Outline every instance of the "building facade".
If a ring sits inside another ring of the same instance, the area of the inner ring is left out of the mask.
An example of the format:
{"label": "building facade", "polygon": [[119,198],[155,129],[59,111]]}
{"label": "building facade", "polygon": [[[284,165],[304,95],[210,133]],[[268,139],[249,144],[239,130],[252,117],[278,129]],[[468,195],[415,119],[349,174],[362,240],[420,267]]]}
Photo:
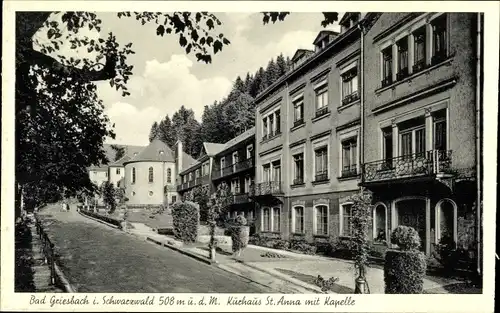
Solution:
{"label": "building facade", "polygon": [[481,109],[477,97],[481,84],[476,80],[477,66],[477,14],[461,13],[386,13],[373,14],[365,30],[364,43],[364,165],[361,185],[374,194],[373,225],[371,235],[374,242],[383,247],[390,247],[390,231],[399,225],[412,226],[419,232],[422,242],[422,250],[430,255],[442,238],[450,238],[460,247],[470,251],[474,251],[476,222],[475,205],[477,187],[476,180],[476,135],[480,136],[476,129],[476,110]]}
{"label": "building facade", "polygon": [[257,231],[263,235],[287,240],[302,239],[318,244],[335,238],[349,235],[350,228],[346,223],[350,215],[349,197],[359,190],[358,184],[361,166],[359,160],[360,118],[360,42],[361,32],[357,25],[362,16],[359,12],[345,15],[341,22],[344,26],[341,33],[325,31],[320,32],[314,42],[315,50],[306,60],[299,59],[299,64],[292,66],[292,70],[256,98],[256,184],[252,197],[257,204]]}
{"label": "building facade", "polygon": [[124,175],[125,195],[128,198],[127,205],[132,207],[157,206],[163,205],[167,206],[177,201],[178,195],[176,185],[176,178],[179,168],[182,168],[182,164],[188,164],[194,161],[191,157],[182,151],[182,144],[179,142],[176,151],[173,150],[159,139],[154,139],[150,144],[135,156],[129,160],[124,162]]}
{"label": "building facade", "polygon": [[242,134],[227,142],[222,150],[215,155],[214,160],[214,165],[212,171],[212,180],[215,191],[221,183],[226,183],[230,188],[233,197],[231,205],[228,212],[228,217],[232,219],[238,215],[242,215],[247,219],[247,223],[252,226],[252,233],[254,228],[255,209],[255,205],[250,196],[251,189],[254,184],[255,172],[255,155],[254,151],[255,139],[255,128],[251,128]]}

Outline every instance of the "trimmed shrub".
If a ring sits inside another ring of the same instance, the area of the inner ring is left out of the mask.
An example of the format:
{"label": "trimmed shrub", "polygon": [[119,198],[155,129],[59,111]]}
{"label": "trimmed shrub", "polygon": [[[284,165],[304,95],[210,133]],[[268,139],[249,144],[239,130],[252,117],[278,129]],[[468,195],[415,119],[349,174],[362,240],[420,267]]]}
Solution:
{"label": "trimmed shrub", "polygon": [[424,276],[426,272],[426,267],[427,267],[425,255],[419,251],[411,250],[413,251],[387,251],[386,253],[384,269],[385,293],[388,294],[421,294],[423,291]]}
{"label": "trimmed shrub", "polygon": [[391,242],[397,245],[400,249],[404,251],[415,250],[419,249],[421,242],[418,232],[414,228],[406,226],[398,226],[392,231],[391,236]]}
{"label": "trimmed shrub", "polygon": [[349,239],[342,239],[338,238],[330,244],[330,246],[327,252],[327,255],[331,257],[346,259],[350,260],[354,259],[355,255],[355,246],[353,242]]}
{"label": "trimmed shrub", "polygon": [[436,248],[438,258],[437,258],[439,262],[443,267],[445,271],[452,271],[456,269],[458,265],[459,261],[459,251],[455,247],[455,242],[451,237],[447,236],[442,238]]}
{"label": "trimmed shrub", "polygon": [[232,248],[233,252],[239,252],[248,245],[249,239],[249,227],[247,226],[233,226],[232,229],[231,240],[232,238]]}
{"label": "trimmed shrub", "polygon": [[199,224],[199,207],[197,204],[187,201],[183,202],[178,202],[173,205],[172,212],[173,224],[174,230],[174,234],[175,238],[185,243],[191,243],[197,240]]}
{"label": "trimmed shrub", "polygon": [[305,240],[301,239],[297,240],[295,239],[290,242],[290,246],[291,250],[294,250],[305,254],[309,254],[311,255],[316,253],[316,246],[310,244]]}
{"label": "trimmed shrub", "polygon": [[273,248],[278,249],[284,250],[288,250],[290,247],[290,242],[289,242],[285,240],[277,240],[273,241]]}
{"label": "trimmed shrub", "polygon": [[235,225],[240,226],[245,226],[247,225],[247,221],[245,217],[242,215],[238,215],[235,219],[234,221]]}

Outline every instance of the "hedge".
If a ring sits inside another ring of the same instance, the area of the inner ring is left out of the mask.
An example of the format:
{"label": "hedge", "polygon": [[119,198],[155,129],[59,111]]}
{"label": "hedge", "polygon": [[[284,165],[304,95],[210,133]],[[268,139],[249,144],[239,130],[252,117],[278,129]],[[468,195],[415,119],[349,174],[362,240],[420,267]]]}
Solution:
{"label": "hedge", "polygon": [[93,217],[97,219],[101,220],[113,225],[117,226],[121,228],[121,221],[113,218],[101,215],[97,213],[91,212],[84,210],[83,210],[80,212],[88,216]]}
{"label": "hedge", "polygon": [[199,205],[192,202],[187,201],[183,202],[177,202],[173,205],[172,212],[173,223],[174,231],[174,235],[176,239],[180,240],[185,243],[191,243],[196,241],[197,239],[200,220]]}
{"label": "hedge", "polygon": [[413,250],[411,251],[387,251],[386,254],[384,268],[385,294],[419,294],[423,293],[423,283],[427,265],[425,255],[420,251]]}

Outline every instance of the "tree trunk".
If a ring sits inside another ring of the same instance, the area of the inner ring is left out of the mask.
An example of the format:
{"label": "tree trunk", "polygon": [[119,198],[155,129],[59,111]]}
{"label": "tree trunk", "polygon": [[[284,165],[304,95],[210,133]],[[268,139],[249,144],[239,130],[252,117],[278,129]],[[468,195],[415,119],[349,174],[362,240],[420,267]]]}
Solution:
{"label": "tree trunk", "polygon": [[210,259],[213,261],[215,261],[216,252],[215,241],[215,222],[211,221],[213,222],[210,222]]}
{"label": "tree trunk", "polygon": [[355,294],[365,294],[369,293],[367,286],[367,284],[365,274],[365,267],[363,264],[359,269],[359,274],[357,278],[355,280]]}

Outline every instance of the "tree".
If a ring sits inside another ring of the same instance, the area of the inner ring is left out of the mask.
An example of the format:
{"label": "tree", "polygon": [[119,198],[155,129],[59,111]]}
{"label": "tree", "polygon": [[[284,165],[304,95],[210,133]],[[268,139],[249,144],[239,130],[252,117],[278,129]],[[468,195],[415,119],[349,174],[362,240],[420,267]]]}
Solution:
{"label": "tree", "polygon": [[287,61],[284,57],[283,54],[281,54],[277,57],[276,64],[278,68],[279,77],[284,76],[288,69],[287,65]]}
{"label": "tree", "polygon": [[159,126],[158,122],[155,121],[151,127],[151,128],[149,136],[149,142],[151,142],[158,137],[158,130]]}
{"label": "tree", "polygon": [[281,76],[280,74],[280,70],[276,63],[275,64],[274,59],[271,59],[268,63],[267,67],[265,71],[265,85],[266,89],[268,87],[272,84]]}
{"label": "tree", "polygon": [[157,134],[158,138],[170,147],[174,147],[176,140],[177,140],[174,134],[170,117],[168,115],[159,123],[158,128],[158,132]]}
{"label": "tree", "polygon": [[122,158],[125,154],[125,147],[116,145],[111,145],[111,147],[115,152],[114,162]]}
{"label": "tree", "polygon": [[199,205],[200,213],[200,221],[205,222],[207,222],[208,218],[208,204],[210,198],[209,191],[207,188],[203,188],[203,187],[198,186],[194,188],[193,187],[192,192],[193,202],[197,203]]}
{"label": "tree", "polygon": [[115,189],[113,183],[109,182],[110,181],[105,181],[101,186],[101,192],[103,199],[104,203],[109,207],[109,209],[108,213],[112,214],[115,210],[117,205],[116,200],[116,196]]}
{"label": "tree", "polygon": [[210,257],[213,261],[215,258],[216,247],[215,236],[215,229],[217,224],[226,213],[228,208],[233,202],[233,196],[227,183],[223,182],[218,185],[215,193],[210,197],[209,204],[209,209],[208,220],[210,227],[210,241],[209,245],[210,251]]}

